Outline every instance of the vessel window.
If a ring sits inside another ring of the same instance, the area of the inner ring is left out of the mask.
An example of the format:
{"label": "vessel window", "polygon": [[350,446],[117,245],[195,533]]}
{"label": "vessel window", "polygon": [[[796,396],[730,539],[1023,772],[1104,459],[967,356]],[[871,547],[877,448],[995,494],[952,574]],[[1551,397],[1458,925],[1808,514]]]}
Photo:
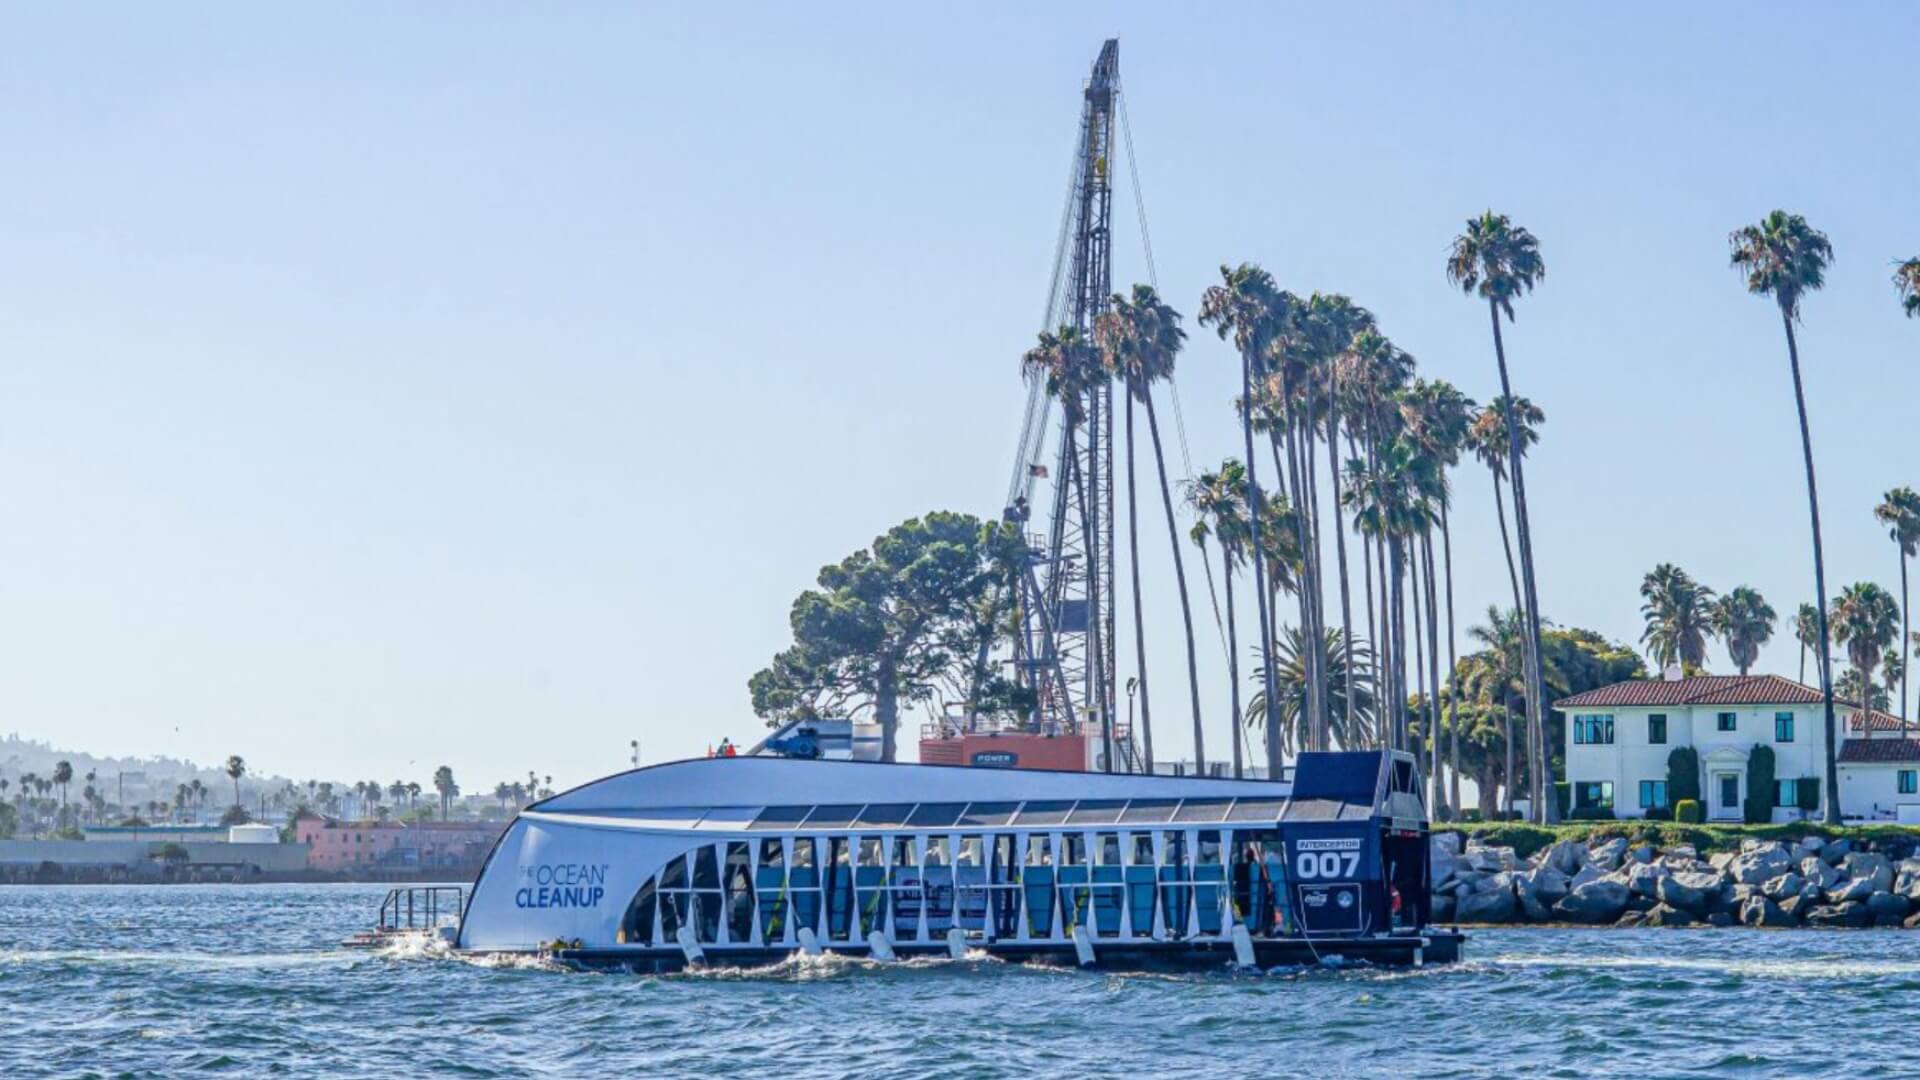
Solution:
{"label": "vessel window", "polygon": [[1132,838],[1132,856],[1130,861],[1133,865],[1146,866],[1153,866],[1154,860],[1151,833],[1133,833]]}
{"label": "vessel window", "polygon": [[732,942],[742,943],[751,941],[754,909],[754,900],[748,844],[742,840],[728,843],[725,875],[729,937]]}
{"label": "vessel window", "polygon": [[948,864],[948,839],[943,836],[927,838],[925,865],[930,866],[944,866]]}
{"label": "vessel window", "polygon": [[1236,822],[1262,821],[1267,822],[1276,822],[1286,806],[1286,799],[1241,799],[1236,801],[1228,816],[1228,820]]}
{"label": "vessel window", "polygon": [[814,842],[812,838],[796,838],[793,845],[794,859],[794,865],[798,868],[811,868],[814,864]]}
{"label": "vessel window", "polygon": [[1064,823],[1075,803],[1068,801],[1031,801],[1024,804],[1019,812],[1018,823],[1023,826],[1040,825],[1055,825]]}
{"label": "vessel window", "polygon": [[1207,823],[1224,821],[1233,799],[1188,799],[1183,802],[1174,816],[1173,821],[1184,823]]}
{"label": "vessel window", "polygon": [[1109,824],[1117,822],[1125,805],[1124,800],[1083,800],[1078,803],[1068,818],[1069,824]]}
{"label": "vessel window", "polygon": [[811,830],[843,828],[851,827],[864,806],[858,804],[848,805],[847,804],[817,806],[806,820],[806,826]]}
{"label": "vessel window", "polygon": [[909,826],[919,828],[952,827],[958,820],[966,805],[962,803],[924,803],[917,806],[905,822]]}
{"label": "vessel window", "polygon": [[686,910],[689,894],[682,892],[662,892],[660,898],[661,942],[673,942],[681,926],[686,923]]}
{"label": "vessel window", "polygon": [[763,868],[781,868],[784,864],[784,854],[782,842],[778,838],[761,840],[760,863]]}
{"label": "vessel window", "polygon": [[898,867],[910,867],[918,865],[915,855],[913,838],[903,836],[895,839],[894,856],[894,865]]}
{"label": "vessel window", "polygon": [[1178,830],[1169,830],[1163,833],[1163,843],[1164,849],[1163,866],[1184,870],[1186,864],[1186,832]]}
{"label": "vessel window", "polygon": [[697,889],[716,890],[720,887],[717,860],[712,846],[703,846],[696,850],[693,885]]}
{"label": "vessel window", "polygon": [[686,861],[684,856],[676,856],[673,860],[669,861],[661,875],[660,888],[664,890],[683,889],[687,887]]}
{"label": "vessel window", "polygon": [[651,944],[657,904],[656,878],[649,877],[643,884],[630,904],[623,920],[619,940],[622,944]]}
{"label": "vessel window", "polygon": [[749,831],[784,830],[798,825],[812,810],[812,806],[774,806],[765,808],[748,826]]}
{"label": "vessel window", "polygon": [[914,804],[872,804],[865,807],[858,816],[857,826],[864,828],[883,828],[904,825],[914,808]]}
{"label": "vessel window", "polygon": [[1026,857],[1026,864],[1030,866],[1049,866],[1053,864],[1051,837],[1043,835],[1036,835],[1028,837],[1028,845]]}
{"label": "vessel window", "polygon": [[955,824],[966,827],[995,827],[1009,824],[1020,804],[1011,802],[977,802],[969,804]]}
{"label": "vessel window", "polygon": [[1121,848],[1119,835],[1114,833],[1103,833],[1098,836],[1099,846],[1097,850],[1097,862],[1102,865],[1118,865],[1121,861]]}
{"label": "vessel window", "polygon": [[870,837],[861,839],[858,864],[863,867],[878,867],[884,865],[884,852],[882,839],[878,837]]}
{"label": "vessel window", "polygon": [[1178,799],[1137,799],[1130,802],[1118,821],[1124,824],[1142,824],[1167,822],[1171,819],[1179,804]]}
{"label": "vessel window", "polygon": [[978,836],[965,836],[960,839],[958,850],[955,861],[955,866],[976,867],[983,865],[982,856],[982,839]]}
{"label": "vessel window", "polygon": [[693,894],[695,900],[696,932],[699,941],[703,943],[716,943],[718,939],[718,930],[721,919],[722,899],[721,894],[716,891],[701,891]]}
{"label": "vessel window", "polygon": [[1221,847],[1220,832],[1213,830],[1199,832],[1196,859],[1198,865],[1216,866],[1221,864]]}
{"label": "vessel window", "polygon": [[1086,840],[1082,834],[1070,833],[1063,836],[1063,848],[1062,865],[1078,866],[1086,863]]}

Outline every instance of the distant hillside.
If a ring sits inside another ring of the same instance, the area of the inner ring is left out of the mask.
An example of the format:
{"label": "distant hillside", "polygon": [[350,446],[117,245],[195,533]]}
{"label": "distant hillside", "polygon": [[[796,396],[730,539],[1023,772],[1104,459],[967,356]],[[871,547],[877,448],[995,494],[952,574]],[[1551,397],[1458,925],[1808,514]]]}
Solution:
{"label": "distant hillside", "polygon": [[[26,772],[49,778],[58,762],[70,762],[75,774],[74,789],[77,793],[89,772],[96,774],[95,786],[109,797],[115,797],[124,773],[129,803],[171,793],[180,784],[196,780],[216,792],[228,792],[226,801],[230,801],[231,784],[222,765],[208,765],[162,756],[148,758],[101,756],[77,750],[57,748],[44,741],[25,739],[16,733],[0,738],[0,777],[12,781]],[[257,776],[249,774],[241,782],[242,793],[277,790],[289,780],[276,775]]]}

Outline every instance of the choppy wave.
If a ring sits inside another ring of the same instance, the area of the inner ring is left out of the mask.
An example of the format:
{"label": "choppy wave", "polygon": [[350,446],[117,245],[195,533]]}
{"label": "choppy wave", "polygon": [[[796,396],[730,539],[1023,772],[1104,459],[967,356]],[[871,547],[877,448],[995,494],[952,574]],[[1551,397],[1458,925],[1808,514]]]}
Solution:
{"label": "choppy wave", "polygon": [[1320,1076],[1582,1076],[1602,1071],[1662,1076],[1912,1076],[1905,1030],[1920,1014],[1920,933],[1491,930],[1474,933],[1465,963],[1412,969],[1308,964],[1259,973],[1121,974],[1004,963],[977,953],[882,963],[842,956],[798,957],[751,970],[716,968],[667,976],[581,973],[536,956],[458,954],[434,938],[399,939],[372,950],[344,950],[340,941],[369,922],[381,890],[354,886],[0,890],[0,1077],[231,1072],[306,1075],[495,1077],[558,1074],[970,1077],[1139,1073],[1156,1076],[1213,1076],[1276,1072]]}

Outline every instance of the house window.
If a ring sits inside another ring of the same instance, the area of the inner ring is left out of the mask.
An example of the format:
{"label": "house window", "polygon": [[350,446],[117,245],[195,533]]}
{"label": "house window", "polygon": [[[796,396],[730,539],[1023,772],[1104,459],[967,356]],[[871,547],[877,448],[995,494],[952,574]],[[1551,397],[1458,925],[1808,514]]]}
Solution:
{"label": "house window", "polygon": [[1920,770],[1904,769],[1898,771],[1898,794],[1913,794],[1920,793]]}
{"label": "house window", "polygon": [[1668,804],[1667,797],[1667,782],[1663,780],[1644,780],[1639,782],[1639,804],[1641,809],[1665,808]]}
{"label": "house window", "polygon": [[1648,744],[1653,745],[1666,744],[1668,740],[1667,729],[1667,714],[1656,714],[1649,714],[1648,721]]}
{"label": "house window", "polygon": [[1581,808],[1609,810],[1613,808],[1613,784],[1608,780],[1598,782],[1581,782],[1575,785],[1575,805]]}
{"label": "house window", "polygon": [[1610,713],[1601,715],[1575,715],[1574,720],[1574,742],[1579,745],[1606,745],[1614,743],[1614,718]]}
{"label": "house window", "polygon": [[1778,743],[1790,743],[1794,741],[1794,724],[1795,714],[1791,711],[1776,712],[1775,719],[1775,732],[1774,741]]}
{"label": "house window", "polygon": [[1775,806],[1783,808],[1793,808],[1797,806],[1799,781],[1794,779],[1776,780]]}
{"label": "house window", "polygon": [[1723,732],[1734,732],[1737,727],[1737,712],[1719,712],[1717,716],[1717,730]]}

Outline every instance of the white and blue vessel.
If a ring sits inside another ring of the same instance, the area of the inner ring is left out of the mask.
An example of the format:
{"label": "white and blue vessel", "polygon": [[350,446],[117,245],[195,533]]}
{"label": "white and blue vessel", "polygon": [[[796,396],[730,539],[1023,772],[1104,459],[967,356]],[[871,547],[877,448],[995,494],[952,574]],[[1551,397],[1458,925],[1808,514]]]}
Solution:
{"label": "white and blue vessel", "polygon": [[1462,937],[1428,925],[1428,825],[1412,756],[1380,751],[1302,755],[1290,783],[745,757],[686,760],[611,776],[526,807],[505,832],[472,887],[456,936],[458,949],[488,952],[545,952],[572,964],[662,971],[694,964],[764,965],[798,953],[837,953],[878,958],[978,950],[1011,960],[1042,959],[1107,967],[1269,965],[1338,956],[1394,963],[1438,962],[1458,958]]}

